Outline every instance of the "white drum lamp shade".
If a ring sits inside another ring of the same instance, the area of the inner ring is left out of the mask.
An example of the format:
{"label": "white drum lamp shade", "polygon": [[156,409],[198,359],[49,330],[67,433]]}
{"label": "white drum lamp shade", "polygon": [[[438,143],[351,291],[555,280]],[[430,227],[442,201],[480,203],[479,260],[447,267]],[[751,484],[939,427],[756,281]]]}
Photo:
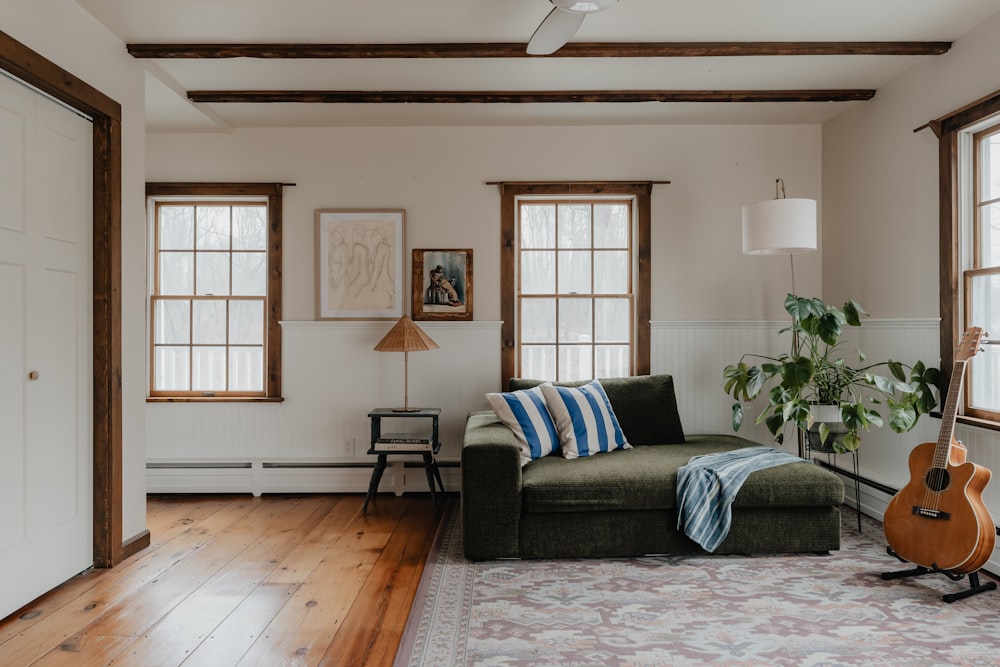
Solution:
{"label": "white drum lamp shade", "polygon": [[817,204],[815,200],[798,198],[780,198],[743,205],[742,212],[743,254],[755,255],[794,254],[817,250]]}

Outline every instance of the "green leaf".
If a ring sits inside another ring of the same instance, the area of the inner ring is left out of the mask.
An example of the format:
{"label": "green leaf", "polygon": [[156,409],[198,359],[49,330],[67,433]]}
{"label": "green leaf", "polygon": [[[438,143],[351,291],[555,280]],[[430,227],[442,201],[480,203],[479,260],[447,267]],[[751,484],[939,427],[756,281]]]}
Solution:
{"label": "green leaf", "polygon": [[837,344],[842,331],[842,322],[835,312],[828,312],[820,316],[816,332],[822,341],[832,346]]}
{"label": "green leaf", "polygon": [[889,424],[893,431],[897,433],[907,432],[913,428],[917,420],[917,412],[911,405],[889,401]]}
{"label": "green leaf", "polygon": [[886,364],[894,377],[898,380],[902,382],[906,382],[907,378],[901,363],[890,360]]}
{"label": "green leaf", "polygon": [[744,409],[742,403],[738,402],[735,402],[732,407],[732,423],[734,432],[739,430],[742,424],[744,415]]}
{"label": "green leaf", "polygon": [[781,365],[782,386],[792,392],[799,392],[809,381],[813,377],[814,367],[811,361],[803,356],[796,359],[785,363]]}
{"label": "green leaf", "polygon": [[770,416],[765,419],[765,423],[768,429],[778,442],[781,443],[782,430],[786,422],[780,413],[770,415]]}
{"label": "green leaf", "polygon": [[860,446],[861,442],[860,436],[856,433],[847,433],[840,443],[835,443],[835,450],[838,445],[843,448],[843,451],[837,453],[845,453],[855,451],[857,451]]}
{"label": "green leaf", "polygon": [[861,316],[868,316],[868,314],[857,302],[850,298],[844,305],[843,310],[846,319],[846,323],[853,327],[861,326]]}
{"label": "green leaf", "polygon": [[828,438],[830,433],[830,429],[828,424],[824,422],[820,422],[818,429],[819,434],[821,443],[825,444]]}

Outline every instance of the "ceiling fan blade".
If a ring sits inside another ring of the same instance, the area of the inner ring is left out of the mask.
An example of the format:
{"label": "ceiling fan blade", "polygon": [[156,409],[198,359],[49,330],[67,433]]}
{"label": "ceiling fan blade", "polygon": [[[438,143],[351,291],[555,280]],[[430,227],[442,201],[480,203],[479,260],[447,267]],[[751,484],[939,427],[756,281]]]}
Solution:
{"label": "ceiling fan blade", "polygon": [[555,52],[574,36],[585,18],[585,14],[562,10],[557,7],[552,10],[537,28],[530,39],[527,48],[527,53],[531,55],[547,55]]}

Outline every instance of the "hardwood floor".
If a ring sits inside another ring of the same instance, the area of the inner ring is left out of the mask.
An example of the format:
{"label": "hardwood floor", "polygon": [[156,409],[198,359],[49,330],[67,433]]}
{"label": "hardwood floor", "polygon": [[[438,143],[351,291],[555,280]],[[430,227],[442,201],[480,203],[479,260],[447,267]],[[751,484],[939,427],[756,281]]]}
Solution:
{"label": "hardwood floor", "polygon": [[410,494],[400,497],[381,493],[364,516],[361,495],[263,496],[150,496],[146,512],[152,544],[114,569],[86,571],[0,622],[0,665],[7,667],[60,665],[223,666],[321,665],[391,666],[440,516],[435,514],[429,495]]}

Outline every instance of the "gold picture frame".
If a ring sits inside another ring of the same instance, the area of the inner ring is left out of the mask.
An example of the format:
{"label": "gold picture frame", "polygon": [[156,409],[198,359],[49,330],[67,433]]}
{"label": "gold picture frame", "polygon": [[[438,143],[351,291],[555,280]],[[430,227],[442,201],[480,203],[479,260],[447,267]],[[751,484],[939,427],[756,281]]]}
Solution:
{"label": "gold picture frame", "polygon": [[471,321],[473,317],[473,249],[413,249],[412,254],[412,296],[411,311],[413,320]]}

